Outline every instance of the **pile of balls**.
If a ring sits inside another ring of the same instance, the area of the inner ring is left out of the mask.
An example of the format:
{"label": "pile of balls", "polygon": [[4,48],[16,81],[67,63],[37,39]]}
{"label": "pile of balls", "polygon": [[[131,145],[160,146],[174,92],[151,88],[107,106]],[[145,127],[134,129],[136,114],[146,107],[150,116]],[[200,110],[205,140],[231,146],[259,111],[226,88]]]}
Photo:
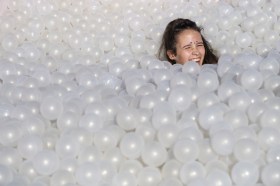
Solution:
{"label": "pile of balls", "polygon": [[[0,5],[0,177],[0,186],[174,186],[280,186],[280,9],[280,2],[276,0],[153,0],[1,0]],[[195,21],[204,28],[203,33],[219,56],[219,64],[199,66],[196,62],[172,65],[166,61],[159,60],[156,55],[164,29],[168,22],[179,17],[188,18]]]}

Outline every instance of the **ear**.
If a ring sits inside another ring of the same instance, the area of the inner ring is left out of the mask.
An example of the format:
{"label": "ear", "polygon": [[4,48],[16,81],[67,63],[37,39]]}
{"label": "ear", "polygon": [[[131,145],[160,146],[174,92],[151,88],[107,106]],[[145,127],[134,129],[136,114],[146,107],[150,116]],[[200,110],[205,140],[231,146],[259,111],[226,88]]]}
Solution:
{"label": "ear", "polygon": [[168,50],[167,52],[167,56],[172,60],[176,60],[176,56],[172,50]]}

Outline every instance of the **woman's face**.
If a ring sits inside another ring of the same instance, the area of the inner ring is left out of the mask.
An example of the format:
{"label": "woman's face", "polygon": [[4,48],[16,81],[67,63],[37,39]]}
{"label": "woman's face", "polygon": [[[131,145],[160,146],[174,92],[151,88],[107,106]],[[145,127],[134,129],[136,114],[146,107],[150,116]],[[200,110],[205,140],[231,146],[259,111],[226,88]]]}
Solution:
{"label": "woman's face", "polygon": [[170,50],[171,51],[167,51],[167,55],[168,55],[170,59],[174,60],[179,64],[183,64],[189,61],[194,61],[198,63],[200,65],[202,65],[204,59],[205,53],[205,49],[202,38],[200,33],[196,31],[191,29],[187,29],[178,34],[176,41],[176,54]]}

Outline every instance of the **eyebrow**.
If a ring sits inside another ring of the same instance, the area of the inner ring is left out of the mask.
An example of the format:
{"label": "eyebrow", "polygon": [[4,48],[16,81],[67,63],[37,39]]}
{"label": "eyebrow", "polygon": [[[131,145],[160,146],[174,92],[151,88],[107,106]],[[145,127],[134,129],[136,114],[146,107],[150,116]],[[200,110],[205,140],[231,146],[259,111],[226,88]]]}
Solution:
{"label": "eyebrow", "polygon": [[[193,43],[194,42],[190,42],[189,44],[183,46],[182,48],[188,47],[192,45]],[[197,41],[193,44],[203,44],[203,41]]]}

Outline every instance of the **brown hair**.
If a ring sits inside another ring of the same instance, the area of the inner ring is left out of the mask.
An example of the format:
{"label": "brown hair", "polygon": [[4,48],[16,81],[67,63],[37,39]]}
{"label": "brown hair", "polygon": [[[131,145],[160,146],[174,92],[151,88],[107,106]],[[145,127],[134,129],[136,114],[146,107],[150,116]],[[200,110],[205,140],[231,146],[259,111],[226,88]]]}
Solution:
{"label": "brown hair", "polygon": [[164,57],[172,64],[175,64],[176,62],[168,57],[167,52],[169,50],[173,51],[176,55],[176,39],[178,35],[178,34],[187,29],[191,29],[196,31],[200,33],[205,49],[205,56],[203,62],[203,64],[216,64],[218,60],[218,58],[214,53],[212,48],[209,42],[205,39],[201,33],[203,29],[202,27],[198,27],[196,23],[188,19],[179,18],[169,22],[169,23],[165,29],[162,39],[158,54],[159,59],[164,53]]}

